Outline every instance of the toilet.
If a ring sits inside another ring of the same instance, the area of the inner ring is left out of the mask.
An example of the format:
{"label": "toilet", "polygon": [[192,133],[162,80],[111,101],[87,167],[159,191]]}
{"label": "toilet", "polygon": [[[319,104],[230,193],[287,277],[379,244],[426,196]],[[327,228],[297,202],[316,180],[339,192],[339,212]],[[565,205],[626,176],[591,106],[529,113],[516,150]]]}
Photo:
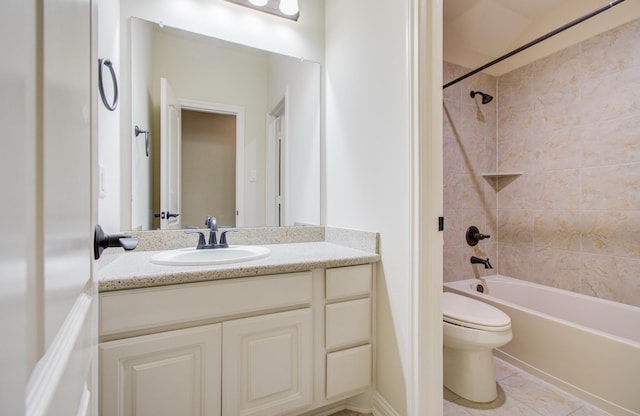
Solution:
{"label": "toilet", "polygon": [[494,401],[497,397],[497,391],[492,350],[505,344],[512,339],[511,321],[508,315],[496,308],[486,303],[464,296],[449,292],[443,292],[443,365],[444,385],[451,391],[464,398],[474,402],[484,403]]}

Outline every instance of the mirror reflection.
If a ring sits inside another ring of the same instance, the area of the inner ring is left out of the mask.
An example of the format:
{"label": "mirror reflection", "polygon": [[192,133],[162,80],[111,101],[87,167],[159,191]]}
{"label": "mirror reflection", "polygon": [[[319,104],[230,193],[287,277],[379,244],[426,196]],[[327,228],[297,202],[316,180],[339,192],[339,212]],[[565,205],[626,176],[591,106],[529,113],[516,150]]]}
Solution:
{"label": "mirror reflection", "polygon": [[143,136],[133,137],[132,166],[132,228],[141,230],[193,226],[202,227],[205,216],[216,216],[219,226],[283,226],[320,223],[320,71],[319,64],[252,48],[133,18],[131,22],[131,107],[132,123],[150,132],[150,152],[147,158]]}

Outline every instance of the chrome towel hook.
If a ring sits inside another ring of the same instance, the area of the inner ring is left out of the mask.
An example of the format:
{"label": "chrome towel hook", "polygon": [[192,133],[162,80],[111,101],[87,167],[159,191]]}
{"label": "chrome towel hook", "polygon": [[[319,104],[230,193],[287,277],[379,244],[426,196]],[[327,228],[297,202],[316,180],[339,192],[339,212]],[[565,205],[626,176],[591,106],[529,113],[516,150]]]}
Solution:
{"label": "chrome towel hook", "polygon": [[[109,111],[113,111],[116,109],[118,102],[118,85],[117,80],[113,66],[112,62],[108,59],[99,59],[99,66],[98,70],[99,82],[99,90],[101,97],[102,101],[105,106]],[[103,76],[102,69],[103,65],[107,66],[110,72],[112,80],[114,93],[113,102],[110,104],[106,97],[104,89],[103,80]]]}
{"label": "chrome towel hook", "polygon": [[145,152],[147,157],[149,157],[150,144],[149,143],[149,131],[147,130],[142,130],[136,125],[134,129],[134,132],[136,137],[140,135],[140,134],[144,134],[145,136]]}

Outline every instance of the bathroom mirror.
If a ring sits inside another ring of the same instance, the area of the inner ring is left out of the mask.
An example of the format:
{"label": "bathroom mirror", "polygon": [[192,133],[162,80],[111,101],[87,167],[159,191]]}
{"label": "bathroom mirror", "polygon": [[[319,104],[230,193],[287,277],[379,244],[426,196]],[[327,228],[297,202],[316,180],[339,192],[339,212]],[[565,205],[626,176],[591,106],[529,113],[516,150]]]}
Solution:
{"label": "bathroom mirror", "polygon": [[[149,156],[146,156],[145,134],[132,135],[132,229],[183,228],[187,226],[202,226],[206,215],[216,216],[219,226],[243,227],[280,226],[320,224],[320,64],[253,48],[131,17],[131,120],[141,131],[149,131]],[[179,135],[180,141],[168,140]]]}

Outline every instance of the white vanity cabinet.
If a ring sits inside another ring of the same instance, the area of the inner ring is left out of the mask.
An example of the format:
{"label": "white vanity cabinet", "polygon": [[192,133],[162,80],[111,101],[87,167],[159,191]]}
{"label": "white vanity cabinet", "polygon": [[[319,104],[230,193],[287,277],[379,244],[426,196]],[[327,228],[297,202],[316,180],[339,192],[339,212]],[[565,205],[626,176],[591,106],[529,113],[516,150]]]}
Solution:
{"label": "white vanity cabinet", "polygon": [[166,415],[195,416],[272,416],[301,414],[363,392],[371,385],[372,375],[371,294],[372,264],[328,269],[316,269],[312,271],[105,292],[100,294],[100,416]]}
{"label": "white vanity cabinet", "polygon": [[158,416],[277,415],[312,405],[312,321],[311,316],[312,288],[312,271],[256,277],[101,293],[100,298],[100,362],[101,385],[100,406],[102,416],[149,415]]}

